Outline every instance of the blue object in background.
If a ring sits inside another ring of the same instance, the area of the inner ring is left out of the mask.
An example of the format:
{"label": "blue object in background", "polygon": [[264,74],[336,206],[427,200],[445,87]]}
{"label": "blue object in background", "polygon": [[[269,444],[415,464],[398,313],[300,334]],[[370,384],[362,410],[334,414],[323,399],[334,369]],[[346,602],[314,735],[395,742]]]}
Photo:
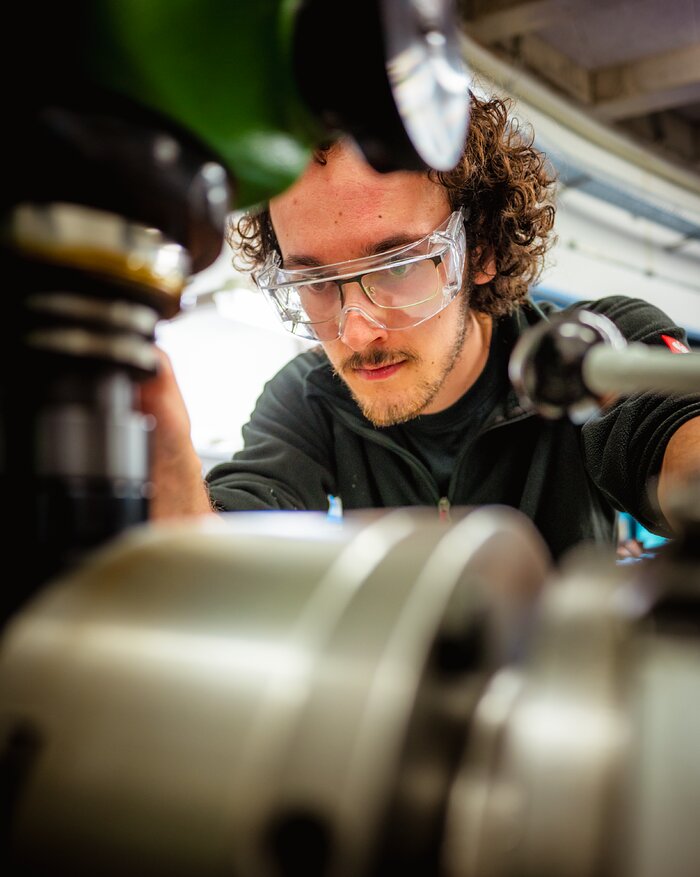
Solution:
{"label": "blue object in background", "polygon": [[635,539],[647,550],[654,550],[668,542],[667,538],[658,535],[651,532],[641,525],[637,520],[627,513],[620,513],[620,526],[621,538],[626,539]]}
{"label": "blue object in background", "polygon": [[335,521],[342,521],[343,517],[343,512],[342,501],[340,497],[329,494],[328,497],[329,506],[327,514],[327,519]]}
{"label": "blue object in background", "polygon": [[617,565],[626,565],[633,564],[639,561],[655,557],[658,550],[670,540],[653,533],[648,530],[629,514],[624,512],[619,514],[618,533],[618,545],[630,540],[635,540],[641,545],[643,550],[640,556],[617,557]]}

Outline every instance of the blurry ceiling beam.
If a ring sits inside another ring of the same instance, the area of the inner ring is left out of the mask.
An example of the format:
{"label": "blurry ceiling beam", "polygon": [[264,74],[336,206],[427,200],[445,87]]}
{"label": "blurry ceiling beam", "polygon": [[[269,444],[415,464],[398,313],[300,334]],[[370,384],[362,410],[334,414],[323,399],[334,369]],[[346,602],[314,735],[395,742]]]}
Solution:
{"label": "blurry ceiling beam", "polygon": [[623,127],[631,133],[667,150],[672,154],[692,163],[700,160],[700,133],[696,125],[676,112],[668,111],[662,111],[622,121]]}
{"label": "blurry ceiling beam", "polygon": [[535,34],[517,38],[513,47],[518,62],[522,64],[562,91],[575,98],[584,105],[590,105],[593,100],[592,80],[589,71],[556,48]]}
{"label": "blurry ceiling beam", "polygon": [[602,119],[614,121],[668,109],[700,100],[700,44],[696,44],[651,56],[631,62],[598,69],[591,72],[592,92],[595,99],[594,107],[596,115]]}
{"label": "blurry ceiling beam", "polygon": [[573,0],[527,0],[499,11],[478,14],[466,22],[466,28],[473,37],[486,44],[496,43],[514,37],[545,29],[571,14],[579,4]]}
{"label": "blurry ceiling beam", "polygon": [[[700,44],[651,56],[636,61],[589,71],[534,33],[513,38],[507,48],[507,54],[494,48],[505,60],[513,60],[535,73],[594,112],[603,121],[621,121],[641,116],[649,116],[668,109],[700,101]],[[678,118],[663,121],[663,132],[649,132],[648,139],[692,161],[697,157],[697,146],[687,142],[691,136],[692,125]]]}
{"label": "blurry ceiling beam", "polygon": [[626,192],[641,198],[650,204],[666,209],[700,227],[700,176],[685,166],[643,145],[629,134],[594,117],[588,108],[576,104],[535,75],[520,67],[516,67],[512,58],[507,59],[481,44],[464,31],[459,35],[464,56],[473,73],[475,87],[484,89],[486,94],[495,92],[515,99],[524,118],[533,125],[539,141],[561,163],[569,154],[583,172],[595,178],[600,177]]}

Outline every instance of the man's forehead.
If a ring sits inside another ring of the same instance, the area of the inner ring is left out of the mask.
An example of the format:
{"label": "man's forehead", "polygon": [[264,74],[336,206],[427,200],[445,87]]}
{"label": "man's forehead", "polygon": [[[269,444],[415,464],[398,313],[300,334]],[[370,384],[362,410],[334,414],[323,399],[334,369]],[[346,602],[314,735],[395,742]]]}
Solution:
{"label": "man's forehead", "polygon": [[448,202],[444,189],[429,180],[426,174],[403,172],[382,175],[364,166],[357,175],[348,174],[349,165],[333,174],[330,161],[328,166],[310,169],[303,179],[286,192],[272,200],[270,207],[272,221],[285,262],[312,265],[369,255],[417,240],[432,231],[446,216]]}
{"label": "man's forehead", "polygon": [[437,197],[443,188],[429,178],[427,172],[417,171],[399,171],[381,173],[373,169],[358,151],[345,144],[333,146],[322,162],[312,160],[302,175],[289,189],[272,199],[271,206],[274,212],[278,208],[299,210],[309,204],[331,213],[345,209],[366,210],[378,209],[404,196],[426,198]]}
{"label": "man's forehead", "polygon": [[418,174],[388,174],[382,177],[376,176],[368,177],[366,173],[353,175],[321,168],[316,172],[307,174],[286,192],[271,200],[271,213],[281,218],[291,215],[296,217],[315,214],[329,221],[345,215],[358,215],[389,210],[395,205],[411,198],[418,203],[431,196],[434,186],[425,177]]}

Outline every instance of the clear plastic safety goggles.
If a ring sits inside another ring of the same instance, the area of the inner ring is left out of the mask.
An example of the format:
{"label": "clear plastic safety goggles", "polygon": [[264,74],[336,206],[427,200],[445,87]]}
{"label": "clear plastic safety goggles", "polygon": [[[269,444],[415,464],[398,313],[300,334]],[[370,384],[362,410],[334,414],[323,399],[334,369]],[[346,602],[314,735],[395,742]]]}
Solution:
{"label": "clear plastic safety goggles", "polygon": [[[342,335],[347,317],[352,313],[359,313],[370,323],[386,330],[401,330],[417,326],[443,310],[457,295],[462,287],[466,248],[464,213],[462,209],[452,213],[448,219],[430,234],[416,242],[375,255],[317,267],[289,270],[281,268],[279,254],[273,254],[255,277],[256,284],[273,306],[286,329],[297,336],[322,341],[334,340]],[[364,295],[358,296],[358,287]]]}

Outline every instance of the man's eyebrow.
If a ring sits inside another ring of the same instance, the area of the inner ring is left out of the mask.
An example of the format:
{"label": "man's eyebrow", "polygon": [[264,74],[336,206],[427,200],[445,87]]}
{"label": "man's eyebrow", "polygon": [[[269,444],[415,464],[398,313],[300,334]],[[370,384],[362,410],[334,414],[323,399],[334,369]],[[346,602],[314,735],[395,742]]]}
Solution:
{"label": "man's eyebrow", "polygon": [[[375,255],[402,247],[416,242],[422,239],[422,235],[417,235],[397,234],[373,243],[367,246],[362,249],[362,255],[357,258]],[[319,260],[312,256],[304,254],[291,254],[284,259],[284,267],[288,269],[307,267],[320,267],[326,263]]]}

